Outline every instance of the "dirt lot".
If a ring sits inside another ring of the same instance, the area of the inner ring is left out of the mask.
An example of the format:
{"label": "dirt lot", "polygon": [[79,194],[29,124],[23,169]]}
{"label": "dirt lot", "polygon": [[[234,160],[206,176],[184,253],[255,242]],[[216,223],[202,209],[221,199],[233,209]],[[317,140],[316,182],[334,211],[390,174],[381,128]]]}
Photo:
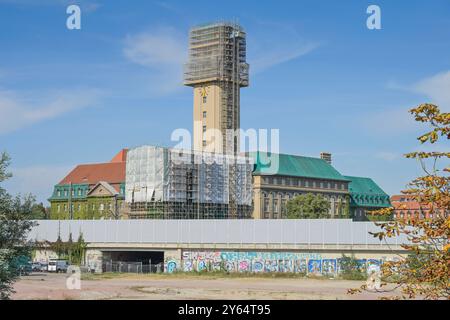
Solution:
{"label": "dirt lot", "polygon": [[16,292],[11,298],[16,299],[165,299],[301,299],[378,299],[381,295],[377,293],[365,293],[357,295],[350,295],[346,293],[348,288],[354,288],[361,285],[362,281],[355,281],[324,279],[290,278],[228,277],[222,276],[218,277],[181,275],[159,275],[155,274],[143,275],[124,274],[114,275],[104,275],[83,277],[80,290],[70,290],[66,288],[67,274],[36,273],[31,275],[22,277],[15,285]]}

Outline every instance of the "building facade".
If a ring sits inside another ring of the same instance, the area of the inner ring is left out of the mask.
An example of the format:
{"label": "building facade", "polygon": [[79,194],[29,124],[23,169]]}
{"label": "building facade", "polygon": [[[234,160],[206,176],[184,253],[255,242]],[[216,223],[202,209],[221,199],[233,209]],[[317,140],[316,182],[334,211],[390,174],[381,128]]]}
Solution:
{"label": "building facade", "polygon": [[251,218],[252,188],[252,164],[249,158],[238,156],[179,149],[173,149],[151,146],[142,146],[131,149],[128,153],[126,169],[126,190],[125,199],[130,208],[130,218],[181,219],[235,219]]}
{"label": "building facade", "polygon": [[391,198],[392,207],[394,208],[394,218],[403,220],[408,219],[434,219],[438,217],[448,217],[449,213],[449,210],[442,209],[436,208],[432,208],[431,204],[427,204],[421,203],[414,199],[413,195],[392,195]]}
{"label": "building facade", "polygon": [[185,64],[184,84],[193,87],[193,118],[194,122],[193,133],[193,149],[199,151],[216,152],[220,153],[235,154],[239,153],[239,136],[237,131],[240,127],[240,88],[249,86],[249,66],[246,62],[246,34],[242,27],[234,23],[221,22],[194,27],[190,30],[189,39],[189,61]]}
{"label": "building facade", "polygon": [[368,221],[369,219],[367,215],[369,211],[390,207],[391,205],[389,197],[371,178],[350,176],[346,176],[344,177],[350,181],[349,187],[350,197],[350,216],[355,221]]}
{"label": "building facade", "polygon": [[[322,152],[320,158],[307,157],[283,154],[271,155],[260,151],[239,157],[240,101],[240,88],[249,86],[249,66],[246,61],[246,33],[242,27],[234,23],[220,22],[191,28],[189,36],[189,59],[185,66],[184,84],[193,87],[193,150],[188,154],[189,161],[181,163],[174,161],[178,152],[167,148],[145,146],[132,149],[129,154],[124,149],[108,163],[79,165],[55,186],[53,194],[49,200],[51,204],[51,218],[56,219],[90,219],[114,217],[181,219],[209,219],[238,218],[279,219],[286,217],[286,205],[289,200],[301,194],[310,193],[323,195],[330,203],[329,218],[343,218],[352,217],[356,220],[366,220],[366,211],[390,205],[388,196],[371,179],[341,175],[332,165],[331,153]],[[214,160],[221,160],[223,164],[194,163],[198,155]],[[244,159],[242,164],[235,163],[237,159]]]}
{"label": "building facade", "polygon": [[126,215],[125,194],[125,168],[127,149],[122,149],[109,163],[87,164],[83,164],[76,167],[63,179],[55,186],[52,196],[48,200],[50,203],[50,215],[51,219],[79,219],[122,218]]}
{"label": "building facade", "polygon": [[253,173],[253,187],[254,191],[253,204],[254,206],[253,217],[257,219],[281,219],[286,217],[286,205],[288,201],[301,194],[311,193],[323,195],[330,203],[330,217],[337,218],[349,218],[349,198],[350,196],[348,188],[349,180],[344,177],[324,159],[282,154],[277,155],[258,152],[249,154],[254,158],[255,166]]}

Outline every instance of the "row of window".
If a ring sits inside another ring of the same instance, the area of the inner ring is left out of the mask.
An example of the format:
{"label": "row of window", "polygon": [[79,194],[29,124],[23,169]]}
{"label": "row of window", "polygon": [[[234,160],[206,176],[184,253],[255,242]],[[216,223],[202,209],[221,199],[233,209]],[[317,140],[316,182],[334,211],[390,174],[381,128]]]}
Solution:
{"label": "row of window", "polygon": [[[75,194],[78,196],[82,196],[86,194],[87,194],[87,190],[82,188],[78,188],[75,190],[76,189],[72,189],[71,194],[72,197],[76,196],[75,195]],[[66,188],[65,190],[57,190],[57,196],[60,197],[63,195],[65,196],[63,197],[68,197],[69,192]]]}
{"label": "row of window", "polygon": [[263,207],[263,211],[265,219],[270,217],[270,212],[272,212],[275,219],[279,217],[279,214],[283,216],[286,212],[286,206],[287,200],[285,199],[281,199],[281,203],[279,203],[279,199],[274,198],[271,205],[270,200],[269,198],[264,198]]}
{"label": "row of window", "polygon": [[[82,188],[73,188],[71,191],[71,195],[72,197],[79,196],[86,196],[89,191],[88,189]],[[59,188],[56,192],[57,197],[68,197],[69,193],[69,191],[68,189],[60,190]],[[120,188],[120,194],[124,194],[124,188]]]}
{"label": "row of window", "polygon": [[269,177],[263,177],[263,183],[267,184],[285,186],[299,187],[312,188],[329,189],[342,190],[346,190],[348,184],[345,182],[326,181],[314,179],[297,178],[291,177],[271,176]]}
{"label": "row of window", "polygon": [[[294,198],[305,193],[299,192],[269,192],[263,191],[262,194],[263,198],[267,198],[271,197],[275,199],[280,198],[289,200]],[[331,194],[331,195],[327,194],[323,194],[323,196],[326,200],[330,200],[331,202],[340,201],[345,201],[345,197],[341,195],[335,195]]]}
{"label": "row of window", "polygon": [[[273,218],[278,218],[279,215],[283,215],[286,211],[286,205],[289,200],[299,195],[299,193],[291,193],[271,192],[267,193],[263,191],[263,210],[264,218],[269,218],[271,213],[273,213]],[[330,211],[333,212],[337,212],[343,209],[339,204],[340,203],[345,204],[346,202],[345,198],[340,196],[328,195],[324,195],[325,199],[330,201],[332,205],[331,204]],[[269,200],[272,198],[272,201]]]}
{"label": "row of window", "polygon": [[376,196],[358,195],[354,195],[353,197],[355,201],[356,202],[360,204],[388,204],[388,197],[386,196]]}
{"label": "row of window", "polygon": [[[83,207],[86,211],[88,209],[88,205],[87,204],[83,205],[79,204],[76,206],[73,204],[71,204],[71,206],[72,212],[81,211]],[[109,210],[112,210],[113,206],[113,204],[111,203],[103,204],[105,203],[100,203],[98,206],[98,210],[102,211],[105,210],[106,206]],[[62,205],[58,204],[57,207],[57,212],[60,213],[61,211],[62,208],[64,213],[68,211],[68,204],[64,204]],[[96,204],[91,204],[93,205],[91,207],[94,212],[97,209]]]}
{"label": "row of window", "polygon": [[[425,214],[417,211],[403,210],[405,211],[396,212],[396,218],[410,218],[423,219],[428,218],[432,219],[441,215],[437,212],[438,213],[428,212],[430,213],[425,212]],[[445,216],[447,216],[447,214],[442,215]]]}
{"label": "row of window", "polygon": [[[205,111],[204,110],[202,114],[203,118],[203,120],[204,122],[207,116],[207,112]],[[203,96],[202,98],[204,105],[207,101],[207,96]],[[205,124],[203,124],[203,135],[206,132],[207,128]],[[203,140],[202,143],[203,147],[206,147],[207,143],[206,140]]]}

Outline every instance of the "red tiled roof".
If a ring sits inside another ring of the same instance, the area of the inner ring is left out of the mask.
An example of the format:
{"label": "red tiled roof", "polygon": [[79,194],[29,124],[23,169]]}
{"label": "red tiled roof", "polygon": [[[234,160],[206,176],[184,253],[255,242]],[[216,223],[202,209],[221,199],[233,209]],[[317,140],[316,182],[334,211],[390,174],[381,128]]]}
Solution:
{"label": "red tiled roof", "polygon": [[110,162],[125,162],[126,160],[127,153],[128,149],[123,149],[118,153],[116,154]]}
{"label": "red tiled roof", "polygon": [[[105,181],[111,184],[119,184],[125,181],[126,159],[127,149],[123,149],[108,163],[88,164],[84,164],[76,166],[64,179],[59,182],[59,184],[80,184],[84,183],[91,184],[96,184],[100,181]],[[113,185],[116,189],[117,186]]]}
{"label": "red tiled roof", "polygon": [[417,210],[421,209],[426,211],[431,209],[431,205],[427,204],[420,204],[418,201],[414,200],[413,196],[411,195],[394,195],[392,196],[391,197],[391,203],[395,210]]}
{"label": "red tiled roof", "polygon": [[[397,219],[410,218],[433,218],[433,214],[437,214],[443,217],[447,216],[446,210],[442,209],[433,209],[432,204],[421,204],[417,201],[416,201],[412,195],[392,195],[391,198],[391,203],[394,208],[395,215]],[[422,215],[421,217],[417,215]]]}
{"label": "red tiled roof", "polygon": [[72,170],[64,179],[59,182],[59,184],[78,184],[82,183],[95,184],[100,181],[105,181],[109,183],[120,183],[125,181],[125,170],[126,162],[112,162],[111,163],[89,164],[79,165]]}
{"label": "red tiled roof", "polygon": [[391,197],[391,201],[401,201],[399,200],[408,201],[414,201],[413,198],[413,196],[408,194],[404,194],[406,195],[392,195]]}
{"label": "red tiled roof", "polygon": [[408,201],[406,202],[391,202],[395,210],[418,210],[420,209],[425,210],[430,210],[430,206],[428,205],[421,205],[417,202]]}

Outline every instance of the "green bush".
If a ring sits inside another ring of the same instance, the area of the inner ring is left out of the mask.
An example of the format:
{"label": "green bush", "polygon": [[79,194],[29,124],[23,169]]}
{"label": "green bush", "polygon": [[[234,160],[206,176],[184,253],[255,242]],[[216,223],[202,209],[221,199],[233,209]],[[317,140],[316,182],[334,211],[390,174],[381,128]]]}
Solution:
{"label": "green bush", "polygon": [[343,254],[341,259],[340,262],[341,269],[340,276],[342,279],[349,280],[365,280],[367,279],[367,275],[364,269],[360,267],[357,260],[354,256],[355,255],[349,256],[345,256],[347,255]]}

